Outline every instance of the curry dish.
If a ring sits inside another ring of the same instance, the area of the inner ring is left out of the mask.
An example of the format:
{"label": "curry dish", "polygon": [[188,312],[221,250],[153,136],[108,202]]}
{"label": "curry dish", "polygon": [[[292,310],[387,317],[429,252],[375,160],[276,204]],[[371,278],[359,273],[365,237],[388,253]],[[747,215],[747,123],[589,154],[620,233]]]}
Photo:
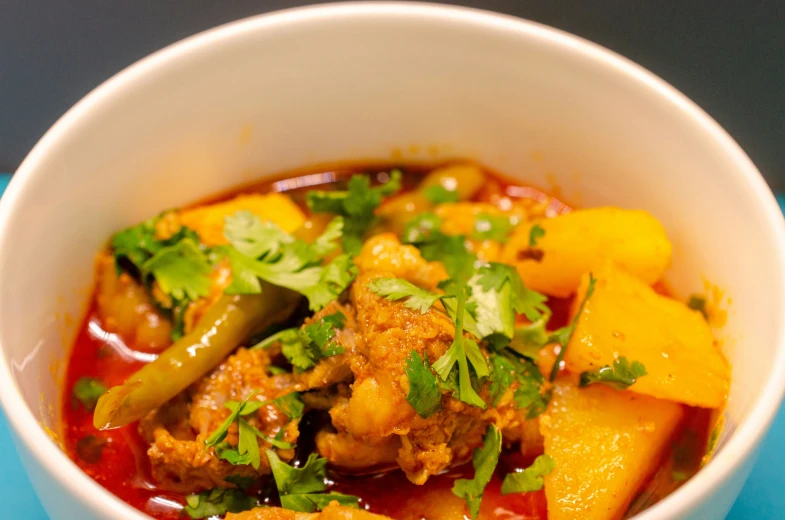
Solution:
{"label": "curry dish", "polygon": [[459,163],[433,167],[345,169],[302,175],[257,185],[189,207],[169,210],[145,222],[117,232],[96,259],[96,294],[69,361],[63,405],[66,450],[85,472],[124,501],[157,519],[224,518],[233,520],[534,519],[615,519],[633,516],[678,488],[706,463],[714,450],[731,373],[709,326],[711,311],[699,295],[684,302],[673,298],[661,279],[671,260],[671,244],[661,223],[644,211],[607,207],[574,209],[534,188],[513,184],[472,164]]}

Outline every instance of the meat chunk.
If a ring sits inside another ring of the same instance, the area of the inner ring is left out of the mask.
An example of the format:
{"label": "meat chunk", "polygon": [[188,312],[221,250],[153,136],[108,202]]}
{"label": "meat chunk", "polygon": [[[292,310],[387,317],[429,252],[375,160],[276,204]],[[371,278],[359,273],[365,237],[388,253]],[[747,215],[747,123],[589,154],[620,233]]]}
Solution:
{"label": "meat chunk", "polygon": [[369,238],[364,244],[360,254],[354,259],[361,272],[376,271],[386,272],[391,276],[405,279],[417,285],[431,290],[435,289],[438,283],[448,277],[443,265],[438,262],[428,262],[423,259],[418,249],[409,245],[402,245],[396,236],[391,233],[382,233]]}
{"label": "meat chunk", "polygon": [[[351,362],[351,370],[355,378],[349,399],[339,399],[330,411],[333,424],[338,433],[332,442],[344,441],[358,453],[380,445],[389,447],[400,441],[396,461],[412,482],[422,484],[432,475],[453,464],[469,460],[474,449],[481,444],[487,424],[494,422],[501,428],[515,416],[507,410],[485,410],[465,404],[446,393],[442,396],[442,409],[426,419],[419,416],[406,399],[410,384],[405,371],[407,357],[414,351],[430,360],[435,360],[442,356],[451,345],[455,331],[452,321],[440,310],[433,308],[424,314],[407,308],[400,302],[392,302],[373,293],[367,286],[370,281],[382,277],[400,277],[425,287],[433,288],[445,276],[441,264],[425,262],[415,248],[403,245],[392,235],[380,235],[367,241],[357,261],[361,272],[351,288],[350,298],[356,312],[357,332],[356,352]],[[336,446],[323,443],[321,451],[337,458]],[[360,457],[355,457],[354,468],[361,466]]]}
{"label": "meat chunk", "polygon": [[381,471],[396,467],[396,461],[401,444],[398,436],[392,436],[382,437],[375,441],[368,441],[364,442],[346,432],[337,433],[322,429],[316,436],[316,446],[320,454],[328,460],[330,464],[343,472],[355,472],[368,473]]}
{"label": "meat chunk", "polygon": [[[140,425],[143,436],[151,443],[148,453],[153,477],[163,489],[181,492],[194,492],[219,486],[232,486],[225,480],[229,475],[254,476],[270,473],[264,456],[257,472],[250,466],[235,466],[217,457],[213,448],[206,449],[203,441],[213,433],[231,412],[223,405],[230,400],[240,401],[256,390],[253,400],[266,401],[288,394],[297,387],[291,374],[268,375],[269,357],[265,351],[251,351],[241,348],[214,371],[188,390],[188,394],[172,401],[143,420]],[[255,427],[269,437],[274,437],[283,429],[283,441],[295,443],[299,434],[297,421],[292,421],[273,403],[261,407],[254,415],[244,417]],[[225,441],[234,447],[238,441],[236,424],[232,424]],[[278,450],[279,456],[285,460],[291,460],[294,450]],[[270,447],[266,442],[259,440],[261,449]]]}
{"label": "meat chunk", "polygon": [[302,513],[279,508],[269,507],[257,508],[250,511],[235,514],[230,513],[226,516],[226,520],[391,520],[388,517],[376,514],[360,509],[351,507],[341,506],[336,501],[332,501],[321,513]]}
{"label": "meat chunk", "polygon": [[96,259],[97,284],[96,299],[98,313],[106,330],[119,335],[128,345],[141,350],[157,352],[169,346],[172,328],[170,321],[156,309],[147,290],[126,273],[117,274],[114,257],[108,253],[101,253]]}

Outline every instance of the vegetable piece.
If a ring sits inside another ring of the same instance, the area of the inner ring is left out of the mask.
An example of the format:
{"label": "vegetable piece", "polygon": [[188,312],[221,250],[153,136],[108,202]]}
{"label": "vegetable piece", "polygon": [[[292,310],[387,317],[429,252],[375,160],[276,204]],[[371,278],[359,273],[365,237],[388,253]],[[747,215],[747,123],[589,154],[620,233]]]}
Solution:
{"label": "vegetable piece", "polygon": [[418,191],[424,192],[434,186],[441,186],[447,190],[456,192],[459,200],[469,200],[479,191],[486,182],[486,176],[479,167],[471,164],[454,164],[432,170],[423,180],[418,187]]}
{"label": "vegetable piece", "polygon": [[546,454],[537,457],[531,465],[522,471],[508,474],[506,475],[502,484],[501,491],[502,495],[514,493],[522,493],[538,491],[542,489],[544,484],[544,477],[552,472],[555,466],[554,460]]}
{"label": "vegetable piece", "polygon": [[420,417],[426,418],[430,416],[441,409],[441,394],[437,380],[430,368],[426,354],[424,360],[416,350],[412,349],[407,360],[406,372],[409,382],[409,390],[406,398]]}
{"label": "vegetable piece", "polygon": [[233,275],[233,282],[226,290],[226,294],[255,294],[261,291],[260,279],[275,285],[299,292],[308,298],[310,309],[316,311],[338,297],[352,281],[357,270],[349,256],[338,255],[326,265],[322,265],[323,257],[337,247],[336,241],[344,228],[344,220],[338,217],[331,222],[322,234],[311,244],[295,239],[270,223],[261,223],[256,216],[246,212],[240,212],[227,218],[225,232],[233,247],[224,247],[221,251],[229,257]]}
{"label": "vegetable piece", "polygon": [[607,365],[595,371],[583,372],[580,376],[580,386],[583,387],[593,384],[598,383],[604,384],[618,390],[624,390],[635,384],[637,378],[647,375],[644,365],[637,361],[629,362],[625,356],[618,359],[614,360],[612,368]]}
{"label": "vegetable piece", "polygon": [[99,429],[115,428],[139,419],[148,412],[172,398],[215,367],[254,331],[261,330],[272,324],[288,318],[296,307],[299,297],[291,291],[264,283],[264,294],[249,296],[222,296],[206,313],[193,330],[164,351],[155,361],[146,365],[129,378],[123,385],[112,388],[99,399],[94,416],[94,426]]}
{"label": "vegetable piece", "polygon": [[239,489],[229,488],[216,488],[199,493],[187,496],[184,511],[193,519],[199,519],[217,516],[221,516],[227,513],[237,513],[252,509],[258,505],[257,500]]}
{"label": "vegetable piece", "polygon": [[267,449],[266,452],[271,469],[280,497],[282,507],[292,510],[311,513],[317,509],[321,510],[332,501],[337,501],[340,505],[358,507],[358,501],[356,497],[333,492],[325,493],[326,487],[326,467],[327,459],[319,457],[315,454],[311,454],[302,468],[295,468],[281,461],[277,454],[272,450]]}
{"label": "vegetable piece", "polygon": [[476,520],[479,514],[480,506],[484,489],[491,480],[501,452],[501,432],[492,424],[487,428],[482,447],[475,449],[472,460],[475,471],[474,479],[459,479],[455,481],[452,491],[457,496],[465,500],[472,519]]}
{"label": "vegetable piece", "polygon": [[443,295],[436,294],[421,288],[401,278],[376,278],[368,284],[369,289],[376,294],[385,297],[390,301],[394,301],[406,298],[404,305],[407,308],[418,311],[424,315]]}
{"label": "vegetable piece", "polygon": [[[730,369],[712,335],[710,328],[701,314],[690,309],[683,303],[658,294],[644,282],[615,266],[609,265],[598,273],[596,288],[575,331],[565,358],[566,368],[573,373],[595,370],[605,365],[611,365],[619,356],[635,360],[644,365],[647,375],[636,382],[631,391],[702,407],[717,408],[725,403],[729,387]],[[585,290],[588,281],[584,280],[579,297]]]}
{"label": "vegetable piece", "polygon": [[227,201],[181,211],[178,219],[182,225],[195,230],[202,242],[209,246],[226,244],[227,240],[224,234],[225,218],[242,211],[249,212],[262,222],[273,222],[286,233],[291,233],[301,227],[305,221],[305,216],[303,212],[292,200],[289,196],[279,193],[241,195]]}
{"label": "vegetable piece", "polygon": [[[450,347],[432,366],[443,382],[447,382],[455,368],[457,372],[457,398],[468,404],[482,408],[486,408],[486,404],[473,388],[472,380],[481,379],[489,375],[489,370],[485,358],[476,342],[471,339],[464,337],[464,331],[463,324],[467,294],[469,290],[467,286],[463,285],[458,290],[456,311],[454,316],[455,326],[455,334],[453,342]],[[470,370],[470,365],[475,373],[473,378]]]}
{"label": "vegetable piece", "polygon": [[552,400],[540,423],[545,442],[545,450],[556,462],[553,471],[544,478],[549,520],[571,520],[577,518],[593,520],[609,520],[621,517],[644,482],[659,463],[662,452],[666,448],[683,415],[683,407],[677,403],[656,399],[626,391],[621,392],[602,385],[595,385],[581,389],[565,378],[560,378],[555,384]]}
{"label": "vegetable piece", "polygon": [[344,252],[351,256],[357,256],[362,246],[362,240],[365,233],[376,221],[375,211],[385,197],[392,195],[401,189],[401,171],[394,170],[385,184],[371,188],[369,177],[364,175],[354,175],[348,182],[347,191],[310,191],[307,195],[307,203],[311,211],[318,213],[332,213],[343,216],[345,221],[342,243]]}
{"label": "vegetable piece", "polygon": [[576,211],[537,222],[545,234],[537,239],[536,251],[531,250],[531,225],[521,225],[515,230],[502,254],[502,262],[514,265],[527,286],[539,292],[558,297],[568,297],[577,290],[582,275],[594,267],[599,259],[609,259],[651,285],[661,278],[671,259],[671,245],[661,224],[651,215],[643,211],[635,211],[604,207]]}
{"label": "vegetable piece", "polygon": [[81,403],[86,411],[91,412],[95,409],[99,398],[108,390],[100,379],[89,377],[82,377],[77,380],[72,389],[72,403],[76,410],[77,402]]}

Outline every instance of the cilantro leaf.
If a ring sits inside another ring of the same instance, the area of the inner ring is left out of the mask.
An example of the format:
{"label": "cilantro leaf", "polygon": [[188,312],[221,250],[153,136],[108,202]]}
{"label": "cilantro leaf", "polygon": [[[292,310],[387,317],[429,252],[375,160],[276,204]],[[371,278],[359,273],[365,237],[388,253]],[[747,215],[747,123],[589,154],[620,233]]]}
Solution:
{"label": "cilantro leaf", "polygon": [[455,190],[450,190],[441,185],[432,185],[425,188],[423,194],[430,202],[434,204],[451,203],[458,202],[459,198],[459,193]]}
{"label": "cilantro leaf", "polygon": [[233,214],[225,217],[224,236],[236,249],[244,255],[253,258],[258,258],[265,255],[276,255],[284,244],[294,243],[294,238],[271,221],[262,222],[255,214],[247,210],[240,210]]}
{"label": "cilantro leaf", "polygon": [[326,489],[326,469],[327,459],[318,457],[315,453],[311,454],[302,468],[295,468],[281,461],[275,451],[267,449],[266,453],[280,498],[282,506],[287,509],[304,512],[310,512],[326,507],[331,500],[336,500],[343,505],[357,507],[358,501],[356,497],[334,493],[323,493]]}
{"label": "cilantro leaf", "polygon": [[589,283],[584,297],[575,316],[570,324],[557,330],[550,335],[549,342],[557,342],[561,347],[555,361],[549,377],[550,381],[554,381],[566,354],[567,348],[579,320],[585,307],[586,303],[593,294],[596,282],[596,278],[590,273]]}
{"label": "cilantro leaf", "polygon": [[422,244],[436,237],[440,239],[443,235],[440,230],[442,223],[441,218],[432,212],[423,212],[414,217],[406,223],[403,234],[403,242],[411,244]]}
{"label": "cilantro leaf", "polygon": [[354,175],[347,184],[347,191],[319,191],[315,190],[308,192],[306,201],[310,210],[319,213],[331,213],[343,216],[345,220],[342,238],[343,251],[351,256],[356,256],[361,249],[363,236],[376,220],[375,213],[376,208],[381,204],[383,197],[389,196],[400,190],[401,184],[401,172],[395,169],[386,183],[376,187],[371,187],[369,177],[365,175]]}
{"label": "cilantro leaf", "polygon": [[324,358],[342,354],[345,350],[334,339],[337,330],[343,327],[345,316],[339,311],[301,328],[293,328],[280,331],[272,335],[253,346],[251,349],[265,349],[280,341],[282,354],[294,366],[296,371],[301,372],[314,367],[318,361]]}
{"label": "cilantro leaf", "polygon": [[409,381],[409,391],[406,398],[420,417],[426,418],[430,416],[441,409],[441,395],[437,379],[431,371],[426,354],[424,360],[416,350],[412,349],[407,359],[406,373]]}
{"label": "cilantro leaf", "polygon": [[432,366],[442,381],[446,382],[454,368],[457,364],[458,378],[458,397],[461,401],[484,409],[486,404],[473,388],[472,379],[469,367],[473,368],[476,378],[481,379],[489,375],[489,370],[485,359],[476,342],[463,336],[464,329],[463,324],[468,289],[464,284],[458,292],[456,310],[454,317],[455,325],[455,334],[453,342],[450,347]]}
{"label": "cilantro leaf", "polygon": [[589,371],[581,373],[580,378],[580,386],[584,387],[598,382],[619,390],[625,390],[634,384],[638,378],[647,375],[646,369],[643,364],[637,361],[630,362],[623,356],[613,361],[613,368],[607,365],[602,367],[595,371]]}
{"label": "cilantro leaf", "polygon": [[226,290],[226,294],[251,294],[260,293],[262,289],[259,279],[299,292],[308,298],[311,310],[317,311],[339,296],[352,281],[357,271],[356,267],[347,255],[340,255],[325,265],[321,265],[322,259],[337,246],[336,241],[340,237],[345,224],[341,217],[336,217],[312,245],[295,239],[270,223],[263,224],[257,216],[249,212],[239,212],[226,218],[224,232],[231,245],[222,249],[230,261],[234,281]]}
{"label": "cilantro leaf", "polygon": [[426,212],[416,216],[406,224],[403,235],[403,242],[407,244],[413,244],[419,249],[424,259],[430,261],[438,261],[442,263],[451,278],[462,281],[468,279],[473,269],[474,264],[477,260],[477,256],[467,250],[465,237],[461,235],[447,235],[441,232],[440,228],[442,223],[441,218],[434,214]]}
{"label": "cilantro leaf", "polygon": [[228,430],[232,423],[236,421],[241,415],[248,415],[258,410],[264,403],[257,401],[251,401],[252,397],[256,395],[259,391],[254,391],[245,398],[242,402],[232,401],[228,401],[223,405],[230,410],[230,414],[208,438],[204,440],[206,448],[213,447],[225,439],[228,434]]}
{"label": "cilantro leaf", "polygon": [[482,213],[476,216],[475,222],[474,231],[470,236],[472,239],[483,240],[490,240],[505,243],[514,226],[510,221],[509,217],[501,215],[495,215],[487,213]]}
{"label": "cilantro leaf", "polygon": [[142,265],[142,275],[152,274],[162,291],[178,300],[188,299],[193,300],[209,295],[211,282],[209,275],[212,269],[206,255],[193,240],[186,238],[170,246],[164,247]]}
{"label": "cilantro leaf", "polygon": [[[468,285],[471,289],[471,295],[467,304],[470,311],[465,320],[465,328],[477,337],[485,339],[495,335],[500,335],[512,340],[516,331],[516,312],[525,314],[529,319],[540,320],[551,312],[545,304],[546,297],[525,287],[516,270],[504,264],[490,263],[479,268],[468,281]],[[456,308],[456,301],[444,299],[443,303],[448,314],[454,319]],[[450,293],[450,281],[440,285],[446,292]]]}
{"label": "cilantro leaf", "polygon": [[479,514],[480,505],[484,489],[490,481],[495,470],[501,451],[501,434],[495,425],[488,425],[482,447],[474,450],[472,461],[475,472],[474,479],[459,479],[455,481],[452,491],[455,495],[465,500],[472,519],[476,520]]}
{"label": "cilantro leaf", "polygon": [[688,300],[687,305],[690,309],[697,310],[703,315],[705,319],[708,319],[708,315],[706,307],[707,302],[705,297],[700,295],[691,295]]}
{"label": "cilantro leaf", "polygon": [[513,338],[507,346],[512,350],[523,356],[533,360],[537,359],[540,349],[549,343],[550,337],[546,330],[546,325],[550,316],[550,311],[540,319],[530,324],[521,326],[516,326]]}
{"label": "cilantro leaf", "polygon": [[495,407],[503,395],[515,382],[517,384],[513,394],[513,399],[517,409],[526,410],[526,418],[531,419],[536,417],[544,411],[550,399],[550,392],[542,393],[542,384],[544,380],[535,363],[525,358],[518,358],[510,351],[502,350],[491,355],[492,374],[491,383],[491,396]]}
{"label": "cilantro leaf", "polygon": [[505,476],[501,489],[501,494],[504,495],[515,493],[520,493],[533,492],[541,490],[544,484],[543,477],[552,472],[555,467],[555,463],[551,457],[546,454],[544,454],[537,457],[531,465],[522,471],[511,473]]}
{"label": "cilantro leaf", "polygon": [[186,496],[186,505],[183,510],[193,519],[200,519],[215,516],[221,516],[227,513],[238,513],[252,509],[258,505],[257,500],[239,489],[231,488],[215,488],[196,494]]}
{"label": "cilantro leaf", "polygon": [[234,475],[228,475],[224,480],[235,485],[239,488],[243,490],[247,490],[252,487],[256,480],[252,477],[248,476]]}
{"label": "cilantro leaf", "polygon": [[545,236],[545,231],[539,224],[535,224],[530,228],[529,239],[529,247],[536,247],[538,239]]}
{"label": "cilantro leaf", "polygon": [[510,287],[510,303],[515,312],[525,315],[530,321],[535,322],[551,312],[545,303],[547,298],[543,295],[526,287],[515,268],[506,264],[496,263],[491,263],[479,269],[478,273],[479,277],[478,283],[486,291],[490,290],[501,291],[506,284]]}
{"label": "cilantro leaf", "polygon": [[368,283],[367,287],[374,293],[384,297],[391,301],[407,298],[403,305],[407,308],[418,311],[424,315],[442,296],[420,288],[411,283],[406,280],[398,278],[377,278]]}
{"label": "cilantro leaf", "polygon": [[100,379],[89,377],[80,377],[75,383],[72,389],[72,401],[76,410],[76,401],[80,402],[86,411],[90,412],[94,411],[98,400],[107,390],[107,388]]}
{"label": "cilantro leaf", "polygon": [[305,407],[299,392],[293,392],[277,398],[273,400],[274,404],[290,419],[298,419],[302,417]]}

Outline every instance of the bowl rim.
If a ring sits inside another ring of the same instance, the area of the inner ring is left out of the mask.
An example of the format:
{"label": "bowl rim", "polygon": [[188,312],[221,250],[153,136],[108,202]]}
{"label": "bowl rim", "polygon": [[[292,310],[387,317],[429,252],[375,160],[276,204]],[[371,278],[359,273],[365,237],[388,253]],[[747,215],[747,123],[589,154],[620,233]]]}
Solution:
{"label": "bowl rim", "polygon": [[[719,124],[693,102],[669,84],[641,66],[601,46],[561,30],[517,17],[466,7],[414,2],[346,2],[306,6],[258,15],[221,25],[176,42],[130,65],[91,91],[57,120],[32,149],[17,170],[0,202],[0,248],[7,239],[10,217],[20,204],[25,184],[46,174],[38,166],[57,143],[91,113],[129,90],[144,77],[164,73],[167,65],[220,43],[229,44],[256,32],[296,24],[331,23],[336,19],[395,16],[404,21],[409,18],[426,19],[436,24],[453,23],[469,25],[501,33],[510,38],[530,39],[563,51],[611,71],[622,80],[649,91],[674,107],[700,131],[721,147],[733,165],[735,174],[751,188],[775,240],[774,254],[785,261],[785,221],[773,195],[759,172],[747,155]],[[779,347],[769,379],[757,397],[744,422],[705,468],[676,491],[634,518],[641,520],[667,519],[687,513],[710,493],[723,485],[751,458],[778,411],[785,389],[785,379],[775,377],[777,373],[785,373],[785,326],[776,324]],[[26,403],[4,356],[0,356],[0,402],[13,429],[16,442],[22,444],[40,466],[69,493],[92,511],[127,520],[144,520],[150,517],[120,499],[97,483],[79,468],[46,433]],[[785,284],[773,288],[778,301],[785,301]],[[785,262],[780,262],[782,273],[781,279],[785,279]],[[4,350],[0,331],[0,351]]]}

